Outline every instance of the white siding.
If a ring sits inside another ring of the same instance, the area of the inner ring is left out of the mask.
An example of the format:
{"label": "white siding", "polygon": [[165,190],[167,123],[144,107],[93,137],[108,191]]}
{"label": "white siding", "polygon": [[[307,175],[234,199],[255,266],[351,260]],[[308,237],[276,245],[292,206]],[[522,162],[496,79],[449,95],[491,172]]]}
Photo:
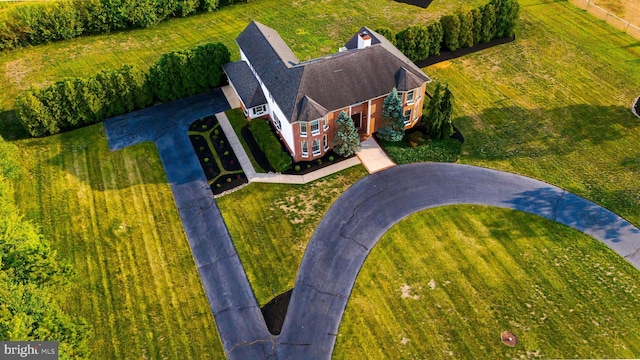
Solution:
{"label": "white siding", "polygon": [[261,80],[259,76],[255,71],[252,65],[248,60],[242,50],[240,50],[240,55],[242,60],[246,61],[259,83],[267,101],[269,114],[272,119],[279,119],[281,126],[280,132],[283,139],[287,144],[291,151],[291,155],[295,157],[295,149],[293,128],[286,117],[272,97],[269,91]]}

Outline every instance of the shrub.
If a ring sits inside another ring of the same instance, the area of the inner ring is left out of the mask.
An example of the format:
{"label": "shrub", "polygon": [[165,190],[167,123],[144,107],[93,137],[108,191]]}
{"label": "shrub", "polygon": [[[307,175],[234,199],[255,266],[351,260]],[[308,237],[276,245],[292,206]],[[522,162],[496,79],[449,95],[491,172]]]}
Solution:
{"label": "shrub", "polygon": [[209,43],[192,49],[168,53],[163,55],[149,70],[149,83],[155,97],[162,101],[168,101],[177,99],[211,90],[219,84],[223,74],[222,65],[230,61],[230,54],[225,45],[218,43]]}
{"label": "shrub", "polygon": [[336,129],[333,150],[339,155],[345,157],[351,156],[358,149],[360,142],[359,136],[352,118],[351,119],[343,110],[336,121]]}
{"label": "shrub", "polygon": [[441,18],[441,22],[443,29],[443,37],[445,46],[451,51],[454,51],[460,47],[460,26],[461,26],[459,17],[456,15],[448,15]]}
{"label": "shrub", "polygon": [[329,161],[333,162],[334,161],[334,157],[333,156],[329,156]]}
{"label": "shrub", "polygon": [[229,151],[224,151],[224,155],[227,156],[229,155]]}
{"label": "shrub", "polygon": [[[104,70],[87,79],[73,78],[63,79],[43,89],[30,88],[16,99],[16,112],[19,120],[32,136],[44,136],[102,121],[103,119],[146,107],[153,103],[154,97],[148,75],[135,65],[125,65],[117,70]],[[162,86],[167,86],[172,96],[191,96],[193,91],[205,91],[217,86],[222,73],[221,65],[229,61],[229,52],[223,44],[207,44],[194,49],[194,54],[184,67],[190,66],[190,76],[195,77],[200,72],[201,81],[195,84],[187,83],[170,84],[166,81]],[[167,71],[172,70],[183,71],[179,64],[174,68],[161,68]],[[207,58],[213,61],[207,65],[203,64]],[[160,99],[164,101],[174,99],[169,96]],[[156,77],[153,84],[163,83]]]}
{"label": "shrub", "polygon": [[207,163],[211,160],[208,158],[204,158],[203,162],[204,161],[206,163]]}
{"label": "shrub", "polygon": [[424,134],[419,131],[415,131],[413,132],[407,136],[407,144],[411,147],[413,148],[419,145],[421,145],[425,143]]}
{"label": "shrub", "polygon": [[404,130],[405,126],[402,111],[402,101],[398,95],[396,88],[393,88],[390,94],[385,99],[383,105],[382,115],[385,122],[385,127],[379,130],[377,133],[378,138],[391,142],[401,141],[404,136]]}
{"label": "shrub", "polygon": [[321,165],[323,163],[322,159],[318,159],[316,160],[317,164]]}
{"label": "shrub", "polygon": [[226,179],[227,184],[228,183],[231,183],[232,181],[232,180],[230,177]]}
{"label": "shrub", "polygon": [[300,165],[295,165],[294,170],[297,172],[301,170],[301,169]]}
{"label": "shrub", "polygon": [[265,155],[271,166],[278,172],[282,172],[288,169],[292,164],[291,156],[287,152],[283,151],[280,141],[276,137],[267,121],[260,119],[249,121],[249,129],[252,133],[258,145]]}
{"label": "shrub", "polygon": [[3,11],[3,16],[0,22],[0,50],[10,49],[25,46],[72,38],[88,34],[99,34],[117,30],[147,27],[158,23],[168,18],[179,16],[183,17],[197,12],[214,11],[220,6],[230,5],[242,1],[226,0],[106,0],[60,0],[54,2],[32,3],[8,8]]}
{"label": "shrub", "polygon": [[383,36],[390,42],[395,46],[397,47],[396,40],[396,35],[393,31],[388,28],[379,28],[374,30],[374,31]]}
{"label": "shrub", "polygon": [[16,110],[19,120],[32,136],[42,136],[98,122],[107,117],[117,115],[150,105],[152,100],[147,87],[145,74],[137,67],[130,65],[125,65],[118,70],[103,71],[88,79],[66,79],[59,81],[44,89],[31,88],[23,93],[16,101]]}

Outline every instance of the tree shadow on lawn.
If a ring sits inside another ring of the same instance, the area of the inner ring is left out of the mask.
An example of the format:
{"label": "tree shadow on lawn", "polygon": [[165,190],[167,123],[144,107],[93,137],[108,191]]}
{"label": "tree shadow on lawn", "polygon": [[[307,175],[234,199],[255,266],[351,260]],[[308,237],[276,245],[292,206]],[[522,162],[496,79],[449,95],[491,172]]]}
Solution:
{"label": "tree shadow on lawn", "polygon": [[24,139],[29,138],[29,134],[22,124],[17,120],[16,115],[14,110],[9,110],[0,112],[0,136],[7,141],[11,141]]}
{"label": "tree shadow on lawn", "polygon": [[456,118],[454,122],[466,135],[465,156],[475,159],[499,160],[518,157],[537,158],[552,154],[560,155],[571,153],[584,142],[597,145],[625,137],[629,131],[636,130],[640,125],[640,119],[634,117],[629,108],[618,106],[573,105],[566,107],[551,109],[525,109],[520,107],[488,108],[480,114]]}

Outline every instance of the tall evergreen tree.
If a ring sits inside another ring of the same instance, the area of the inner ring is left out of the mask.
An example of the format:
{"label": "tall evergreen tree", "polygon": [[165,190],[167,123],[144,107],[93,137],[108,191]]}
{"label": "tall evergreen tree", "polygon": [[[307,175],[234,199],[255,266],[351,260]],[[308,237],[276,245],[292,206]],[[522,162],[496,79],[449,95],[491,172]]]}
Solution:
{"label": "tall evergreen tree", "polygon": [[443,35],[445,45],[450,51],[454,51],[460,47],[460,18],[456,15],[448,15],[441,18],[441,23],[443,28],[444,36]]}
{"label": "tall evergreen tree", "polygon": [[490,41],[495,37],[496,31],[496,11],[494,5],[490,3],[481,8],[482,16],[482,31],[481,40],[484,44]]}
{"label": "tall evergreen tree", "polygon": [[437,83],[434,92],[434,94],[429,103],[426,114],[426,123],[429,136],[433,139],[443,139],[453,134],[453,126],[451,120],[452,110],[453,112],[452,104],[453,96],[447,86],[442,86],[442,83]]}
{"label": "tall evergreen tree", "polygon": [[335,153],[341,156],[346,157],[353,155],[357,150],[360,145],[360,141],[358,133],[353,120],[342,110],[336,122],[336,130],[333,149]]}
{"label": "tall evergreen tree", "polygon": [[385,127],[378,131],[378,137],[383,140],[393,142],[397,142],[403,139],[405,131],[405,126],[402,111],[402,101],[398,95],[396,88],[393,88],[390,94],[385,98],[383,105],[382,115],[385,122]]}

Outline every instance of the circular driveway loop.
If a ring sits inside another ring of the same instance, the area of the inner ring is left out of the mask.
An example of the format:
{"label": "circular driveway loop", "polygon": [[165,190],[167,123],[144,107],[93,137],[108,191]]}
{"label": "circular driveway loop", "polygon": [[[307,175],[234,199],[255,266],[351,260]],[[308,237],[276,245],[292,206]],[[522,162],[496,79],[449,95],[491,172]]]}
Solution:
{"label": "circular driveway loop", "polygon": [[466,165],[438,163],[422,163],[394,167],[366,177],[349,188],[329,209],[311,239],[303,258],[281,334],[276,338],[276,351],[278,359],[327,359],[331,357],[340,322],[357,276],[367,256],[383,234],[393,225],[410,214],[424,209],[453,204],[480,204],[523,211],[556,221],[592,236],[601,241],[632,263],[636,268],[640,268],[640,230],[615,214],[591,202],[549,184],[514,174]]}

